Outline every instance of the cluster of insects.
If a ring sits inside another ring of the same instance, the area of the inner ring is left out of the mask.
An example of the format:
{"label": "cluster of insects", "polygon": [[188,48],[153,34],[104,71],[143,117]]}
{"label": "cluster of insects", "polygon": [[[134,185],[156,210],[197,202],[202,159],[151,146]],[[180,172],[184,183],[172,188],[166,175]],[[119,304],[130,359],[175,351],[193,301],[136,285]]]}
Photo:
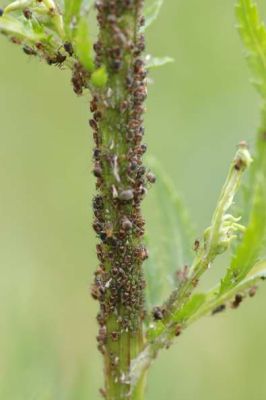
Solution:
{"label": "cluster of insects", "polygon": [[[109,74],[115,76],[119,71],[119,79],[108,83],[104,89],[95,90],[90,106],[93,116],[89,123],[92,129],[95,146],[93,153],[94,165],[93,172],[96,178],[96,185],[99,194],[92,200],[95,218],[93,227],[100,241],[97,245],[97,254],[100,264],[95,273],[95,280],[91,290],[92,296],[100,302],[100,311],[97,317],[99,324],[98,342],[100,351],[109,357],[110,365],[115,368],[118,354],[107,352],[109,342],[115,343],[124,332],[135,332],[145,315],[143,291],[145,284],[141,266],[144,260],[148,257],[148,253],[142,241],[144,230],[144,221],[139,208],[149,185],[155,182],[155,176],[143,166],[142,158],[148,147],[142,141],[144,133],[143,121],[144,103],[147,95],[145,66],[141,56],[145,47],[143,35],[136,37],[130,35],[131,30],[121,23],[120,15],[124,15],[125,8],[131,10],[136,2],[128,1],[121,2],[113,1],[108,2],[98,0],[96,4],[99,25],[108,32],[111,45],[106,47],[105,39],[100,37],[94,48],[96,55],[95,62],[97,67],[105,65]],[[114,317],[116,321],[114,329],[110,331],[106,328],[108,319]],[[143,23],[143,18],[139,18],[139,24]],[[121,306],[124,310],[121,317]]]}

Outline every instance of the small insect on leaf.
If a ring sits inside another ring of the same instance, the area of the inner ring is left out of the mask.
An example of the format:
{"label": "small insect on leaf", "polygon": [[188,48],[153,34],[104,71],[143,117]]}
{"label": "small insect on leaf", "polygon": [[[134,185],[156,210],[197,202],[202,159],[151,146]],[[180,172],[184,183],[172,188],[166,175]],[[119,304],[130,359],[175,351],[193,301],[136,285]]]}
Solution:
{"label": "small insect on leaf", "polygon": [[75,47],[77,56],[79,60],[83,66],[85,68],[90,72],[94,72],[94,64],[92,54],[92,44],[90,39],[89,28],[86,18],[81,18],[77,27],[77,30],[75,38]]}
{"label": "small insect on leaf", "polygon": [[0,20],[0,32],[1,32],[11,37],[15,36],[26,41],[33,42],[37,42],[42,40],[43,36],[40,34],[33,31],[30,26],[24,24],[20,21],[9,15],[6,15],[4,13]]}
{"label": "small insect on leaf", "polygon": [[108,74],[107,74],[105,66],[102,66],[94,71],[91,76],[91,80],[92,84],[96,87],[101,88],[105,87],[108,79]]}

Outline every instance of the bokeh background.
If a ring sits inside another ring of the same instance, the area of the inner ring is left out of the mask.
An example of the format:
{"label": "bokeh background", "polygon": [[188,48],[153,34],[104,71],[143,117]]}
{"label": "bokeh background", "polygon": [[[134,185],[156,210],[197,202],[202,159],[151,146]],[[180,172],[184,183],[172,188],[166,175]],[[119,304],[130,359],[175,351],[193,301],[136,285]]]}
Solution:
{"label": "bokeh background", "polygon": [[[94,189],[94,181],[90,173],[92,140],[88,123],[88,97],[76,98],[72,92],[69,73],[28,59],[19,49],[1,38],[0,43],[0,337],[0,398],[7,400],[76,400],[101,399],[98,390],[102,383],[101,360],[95,344],[97,306],[89,295],[89,288],[97,261],[94,253],[95,237],[91,229],[91,200]],[[148,50],[157,56],[171,55],[176,62],[152,73],[153,82],[150,86],[146,120],[146,140],[150,152],[161,162],[183,196],[197,225],[197,233],[207,226],[229,163],[238,142],[244,138],[254,147],[254,134],[259,118],[258,98],[249,82],[249,73],[243,58],[242,46],[235,28],[233,1],[209,0],[166,0],[159,18],[147,33]],[[266,348],[265,344],[266,318],[265,314],[266,288],[262,287],[255,299],[245,303],[238,311],[232,311],[215,318],[205,318],[186,331],[171,350],[162,353],[159,361],[153,366],[149,377],[147,399],[200,400],[262,400],[266,398]],[[156,206],[155,191],[151,190],[145,202],[145,216],[156,227],[156,221],[152,221],[152,211]],[[211,285],[227,265],[224,258],[208,275],[205,283]],[[160,230],[158,226],[149,233],[160,239]],[[262,0],[258,4],[266,10],[266,1]]]}

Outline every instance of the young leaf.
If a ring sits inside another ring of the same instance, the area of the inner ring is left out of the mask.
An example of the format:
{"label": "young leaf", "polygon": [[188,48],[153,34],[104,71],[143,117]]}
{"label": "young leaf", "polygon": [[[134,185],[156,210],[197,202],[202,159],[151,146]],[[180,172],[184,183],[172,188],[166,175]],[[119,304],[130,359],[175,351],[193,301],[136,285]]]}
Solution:
{"label": "young leaf", "polygon": [[220,294],[222,294],[239,283],[246,277],[250,270],[257,260],[264,244],[266,227],[266,184],[265,180],[262,176],[261,179],[257,182],[257,186],[254,195],[252,209],[249,222],[244,235],[243,239],[236,249],[235,253],[230,266],[226,274],[221,283]]}
{"label": "young leaf", "polygon": [[259,16],[257,6],[250,0],[238,0],[236,7],[236,16],[239,24],[238,29],[241,37],[247,49],[247,58],[251,69],[255,79],[253,82],[257,89],[264,98],[266,97],[266,76],[265,72],[266,66],[266,32],[265,27]]}
{"label": "young leaf", "polygon": [[144,9],[145,24],[142,30],[144,31],[147,27],[151,25],[157,18],[159,14],[161,8],[163,4],[163,0],[147,0]]}
{"label": "young leaf", "polygon": [[108,74],[107,74],[105,66],[102,66],[93,72],[91,76],[91,80],[92,84],[96,87],[101,88],[105,87],[106,84],[108,79]]}
{"label": "young leaf", "polygon": [[33,31],[30,26],[25,24],[17,19],[9,15],[3,15],[0,19],[0,32],[1,32],[9,36],[15,36],[23,40],[31,42],[36,42],[42,40],[43,36]]}
{"label": "young leaf", "polygon": [[75,44],[76,54],[78,58],[81,63],[89,72],[93,72],[94,68],[94,63],[92,53],[92,44],[90,39],[89,28],[88,23],[86,18],[81,18],[77,27],[77,30],[75,38]]}
{"label": "young leaf", "polygon": [[170,57],[164,57],[160,58],[154,57],[150,55],[148,55],[147,57],[146,55],[145,65],[147,69],[157,68],[158,67],[163,66],[166,64],[174,62],[174,59]]}

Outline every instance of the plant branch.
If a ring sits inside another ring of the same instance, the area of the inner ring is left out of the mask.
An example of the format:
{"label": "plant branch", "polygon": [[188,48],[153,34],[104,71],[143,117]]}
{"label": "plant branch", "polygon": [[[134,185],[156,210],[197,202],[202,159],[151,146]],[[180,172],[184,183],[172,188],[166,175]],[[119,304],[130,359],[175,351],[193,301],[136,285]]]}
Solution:
{"label": "plant branch", "polygon": [[162,348],[168,348],[171,343],[172,339],[180,333],[180,321],[182,321],[186,307],[193,308],[194,312],[201,307],[205,300],[205,296],[201,295],[195,295],[191,304],[191,294],[203,273],[209,268],[217,256],[227,250],[231,242],[235,236],[235,232],[243,227],[237,223],[237,219],[227,214],[228,210],[232,204],[240,184],[242,176],[247,167],[251,164],[252,159],[245,143],[241,143],[234,159],[232,163],[225,183],[212,218],[212,225],[204,232],[204,242],[202,245],[198,244],[197,253],[188,276],[181,282],[179,287],[172,293],[169,299],[161,309],[161,314],[158,318],[158,309],[154,315],[158,320],[151,324],[147,333],[148,343],[143,351],[132,364],[131,373],[129,378],[133,386],[138,381]]}

